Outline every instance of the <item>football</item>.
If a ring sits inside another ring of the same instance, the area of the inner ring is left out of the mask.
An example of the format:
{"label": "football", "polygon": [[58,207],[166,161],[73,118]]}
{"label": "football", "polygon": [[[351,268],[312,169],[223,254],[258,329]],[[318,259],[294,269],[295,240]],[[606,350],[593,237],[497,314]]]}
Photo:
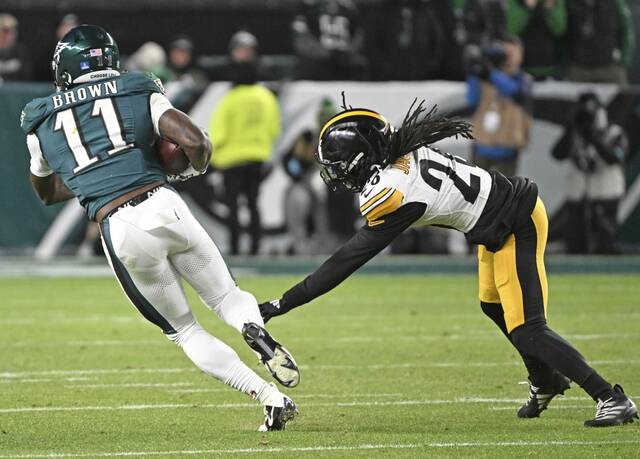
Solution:
{"label": "football", "polygon": [[176,144],[166,139],[160,138],[156,144],[156,149],[161,164],[163,168],[168,175],[175,175],[181,173],[188,167],[190,163],[184,151]]}

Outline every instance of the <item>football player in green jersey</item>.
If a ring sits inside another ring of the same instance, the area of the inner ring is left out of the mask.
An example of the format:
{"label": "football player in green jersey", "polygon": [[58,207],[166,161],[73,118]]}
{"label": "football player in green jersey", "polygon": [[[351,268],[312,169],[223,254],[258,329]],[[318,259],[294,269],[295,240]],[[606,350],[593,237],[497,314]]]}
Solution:
{"label": "football player in green jersey", "polygon": [[117,44],[105,30],[97,26],[81,25],[71,30],[57,44],[52,63],[57,91],[50,96],[34,100],[25,107],[21,119],[31,157],[31,180],[36,193],[46,205],[77,197],[91,219],[99,223],[105,252],[112,269],[127,297],[144,317],[161,328],[165,335],[179,346],[199,369],[257,400],[265,407],[265,420],[259,430],[282,430],[297,412],[294,402],[248,368],[231,348],[205,331],[195,319],[181,286],[180,277],[191,284],[209,308],[225,322],[240,332],[274,377],[283,385],[293,387],[299,382],[299,372],[291,355],[266,332],[255,298],[237,287],[214,243],[170,185],[156,155],[154,144],[160,136],[178,144],[191,163],[184,177],[200,173],[207,167],[212,151],[208,138],[185,114],[173,108],[158,79],[148,74],[120,72],[120,60]]}
{"label": "football player in green jersey", "polygon": [[619,385],[613,386],[591,367],[574,347],[547,325],[547,282],[544,263],[548,226],[547,216],[535,183],[526,178],[505,176],[496,171],[488,171],[431,147],[431,143],[453,135],[470,136],[470,125],[462,121],[435,116],[435,109],[426,114],[422,103],[414,111],[410,110],[400,128],[395,130],[383,116],[369,109],[347,109],[331,118],[321,130],[316,158],[321,167],[321,176],[330,187],[360,193],[360,211],[368,223],[313,273],[284,293],[280,299],[260,304],[260,308],[265,321],[311,301],[334,288],[411,226],[437,225],[462,231],[469,241],[478,245],[479,271],[479,298],[483,312],[490,317],[519,352],[529,373],[530,387],[529,400],[517,411],[520,418],[538,417],[552,399],[569,388],[569,378],[584,389],[598,404],[595,418],[584,422],[587,427],[606,427],[632,422],[638,415],[636,406]]}

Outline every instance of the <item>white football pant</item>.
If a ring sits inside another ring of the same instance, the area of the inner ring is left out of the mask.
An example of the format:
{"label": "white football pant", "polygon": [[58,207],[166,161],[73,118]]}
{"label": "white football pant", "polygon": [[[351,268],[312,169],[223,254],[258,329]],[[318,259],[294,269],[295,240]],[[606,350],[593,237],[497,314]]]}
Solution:
{"label": "white football pant", "polygon": [[231,348],[205,331],[195,319],[180,282],[181,276],[196,290],[203,302],[226,323],[241,332],[244,323],[251,322],[264,326],[255,298],[249,293],[238,288],[216,246],[177,193],[168,187],[162,187],[139,205],[121,208],[100,224],[105,253],[112,269],[129,300],[147,319],[161,328],[167,337],[179,345],[196,366],[206,373],[263,402],[268,397],[272,399],[274,389],[245,365]]}

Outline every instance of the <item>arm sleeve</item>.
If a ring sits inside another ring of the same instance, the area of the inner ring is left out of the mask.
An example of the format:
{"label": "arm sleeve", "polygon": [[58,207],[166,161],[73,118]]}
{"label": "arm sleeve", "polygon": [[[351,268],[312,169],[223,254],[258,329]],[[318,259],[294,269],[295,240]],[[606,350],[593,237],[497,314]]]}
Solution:
{"label": "arm sleeve", "polygon": [[388,245],[400,234],[422,216],[427,204],[413,202],[405,205],[385,217],[384,223],[374,227],[364,226],[332,256],[313,273],[285,293],[280,301],[280,309],[284,312],[309,302],[321,295],[333,289]]}
{"label": "arm sleeve", "polygon": [[565,0],[556,0],[554,6],[546,10],[545,19],[545,23],[553,35],[558,38],[564,36],[567,28],[567,14]]}
{"label": "arm sleeve", "polygon": [[508,0],[506,11],[506,23],[508,32],[515,35],[519,35],[525,28],[529,22],[531,14],[531,9],[526,6],[518,0]]}
{"label": "arm sleeve", "polygon": [[560,160],[564,160],[569,156],[570,152],[573,147],[573,128],[567,127],[564,132],[562,136],[556,143],[552,150],[552,155],[555,159]]}
{"label": "arm sleeve", "polygon": [[27,135],[27,145],[31,156],[30,165],[30,173],[38,177],[46,177],[50,175],[54,172],[49,166],[45,158],[44,158],[39,140],[36,134],[32,133]]}
{"label": "arm sleeve", "polygon": [[633,19],[628,7],[626,0],[616,0],[616,11],[618,15],[621,26],[621,36],[622,60],[625,66],[629,67],[631,65],[635,48],[635,27]]}
{"label": "arm sleeve", "polygon": [[150,97],[150,110],[154,131],[158,135],[160,135],[159,128],[159,121],[161,117],[165,112],[173,107],[169,100],[162,94],[158,92],[153,92]]}
{"label": "arm sleeve", "polygon": [[467,79],[467,92],[466,97],[467,103],[470,108],[475,109],[478,105],[480,98],[480,82],[478,78],[474,76],[469,76]]}
{"label": "arm sleeve", "polygon": [[524,82],[516,78],[514,78],[499,70],[493,69],[490,74],[490,80],[501,95],[508,97],[514,97],[524,90],[523,86]]}
{"label": "arm sleeve", "polygon": [[226,116],[228,101],[228,97],[223,97],[219,104],[216,107],[212,115],[209,127],[209,136],[213,144],[214,151],[226,142],[226,131],[227,125],[226,120]]}
{"label": "arm sleeve", "polygon": [[598,153],[608,165],[623,163],[628,152],[628,139],[623,129],[619,126],[615,125],[611,125],[602,135],[596,136],[592,139],[592,143],[596,148]]}

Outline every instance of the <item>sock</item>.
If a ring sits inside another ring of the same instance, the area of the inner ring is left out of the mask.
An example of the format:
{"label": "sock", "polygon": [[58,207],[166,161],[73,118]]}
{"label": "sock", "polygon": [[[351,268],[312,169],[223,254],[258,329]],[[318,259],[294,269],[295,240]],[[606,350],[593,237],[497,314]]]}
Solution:
{"label": "sock", "polygon": [[182,348],[185,353],[196,366],[205,373],[246,394],[261,401],[271,395],[272,390],[268,389],[270,385],[244,364],[233,349],[204,330],[196,321],[189,325],[180,329],[176,334],[167,336]]}
{"label": "sock", "polygon": [[253,295],[235,286],[227,293],[224,298],[215,305],[207,304],[224,322],[234,328],[240,333],[244,325],[250,321],[264,328],[264,322],[261,316],[256,299]]}
{"label": "sock", "polygon": [[559,335],[548,327],[544,320],[528,322],[512,331],[513,342],[522,354],[531,355],[550,367],[558,371],[579,385],[595,400],[604,392],[611,389],[611,385],[597,374],[593,368],[589,366],[582,355],[569,343]]}
{"label": "sock", "polygon": [[[523,353],[516,347],[519,352],[528,372],[528,377],[531,384],[537,387],[541,387],[551,382],[553,369],[536,358],[532,356]],[[484,313],[495,323],[512,345],[513,343],[507,328],[501,303],[493,303],[481,302],[481,307]]]}
{"label": "sock", "polygon": [[610,384],[605,380],[594,370],[592,374],[588,376],[585,380],[580,386],[592,397],[594,401],[602,400],[606,400],[614,396],[614,392]]}
{"label": "sock", "polygon": [[[242,362],[238,360],[237,364],[230,370],[225,381],[226,384],[252,396],[252,398],[256,399],[263,405],[282,407],[284,404],[284,400],[281,394],[274,385],[266,382],[259,377]],[[257,390],[255,388],[259,386]]]}

